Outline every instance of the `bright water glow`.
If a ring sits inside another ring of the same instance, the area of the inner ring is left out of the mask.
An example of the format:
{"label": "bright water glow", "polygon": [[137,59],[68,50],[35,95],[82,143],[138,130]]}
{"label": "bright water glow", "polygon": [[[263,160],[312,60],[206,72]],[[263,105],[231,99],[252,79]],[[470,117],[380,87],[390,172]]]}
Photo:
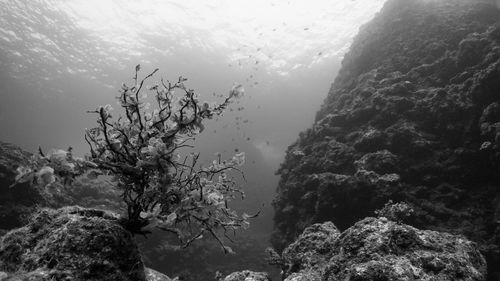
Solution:
{"label": "bright water glow", "polygon": [[[278,71],[282,76],[299,67],[309,67],[331,57],[341,57],[347,50],[361,23],[366,22],[382,6],[383,0],[316,0],[312,1],[226,0],[185,0],[181,1],[147,0],[75,0],[59,2],[60,7],[73,16],[80,26],[91,31],[112,46],[115,53],[128,56],[141,56],[145,50],[168,56],[174,55],[176,47],[195,49],[208,53],[224,49],[228,63],[262,63],[270,70]],[[158,46],[150,43],[149,38],[174,42],[179,46]],[[310,56],[308,62],[301,62],[304,56]]]}
{"label": "bright water glow", "polygon": [[[36,147],[40,144],[55,145],[78,142],[82,127],[88,127],[92,119],[84,112],[98,104],[113,103],[117,87],[130,79],[130,72],[139,62],[146,70],[160,67],[159,76],[174,80],[179,74],[188,77],[192,88],[205,98],[213,98],[212,92],[225,93],[234,82],[243,83],[249,94],[244,107],[253,109],[245,113],[254,125],[245,127],[243,139],[251,138],[250,142],[269,160],[276,162],[298,132],[310,124],[315,112],[324,98],[344,55],[361,25],[369,21],[382,6],[384,0],[178,0],[0,0],[0,73],[4,79],[3,103],[0,107],[0,121],[19,118],[18,112],[38,112],[39,118],[17,122],[31,125],[22,127],[10,122],[0,122],[0,129],[5,132],[6,139],[30,147]],[[61,110],[78,113],[72,122],[62,116]],[[231,140],[236,138],[215,127],[218,137]],[[25,92],[28,103],[17,100],[20,91]],[[15,88],[18,82],[26,88],[22,90]],[[38,135],[44,139],[33,139],[32,135]]]}

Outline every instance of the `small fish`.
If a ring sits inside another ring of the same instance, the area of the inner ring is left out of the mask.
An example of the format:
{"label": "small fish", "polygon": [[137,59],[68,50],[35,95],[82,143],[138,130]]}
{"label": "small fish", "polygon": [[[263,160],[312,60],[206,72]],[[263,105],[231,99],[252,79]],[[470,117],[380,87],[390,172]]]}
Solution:
{"label": "small fish", "polygon": [[303,29],[306,31],[310,29],[307,27]]}

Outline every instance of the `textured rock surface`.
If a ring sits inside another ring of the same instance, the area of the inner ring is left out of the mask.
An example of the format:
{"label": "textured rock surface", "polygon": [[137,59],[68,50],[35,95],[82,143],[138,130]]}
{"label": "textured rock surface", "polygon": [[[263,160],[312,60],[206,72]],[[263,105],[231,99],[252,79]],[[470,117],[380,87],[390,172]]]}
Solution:
{"label": "textured rock surface", "polygon": [[235,272],[227,276],[222,280],[224,281],[271,281],[267,273],[261,272],[255,272],[247,270],[246,270],[239,272]]}
{"label": "textured rock surface", "polygon": [[334,248],[334,244],[340,235],[340,233],[333,223],[329,222],[321,224],[315,224],[305,229],[304,231],[295,242],[290,245],[283,251],[282,256],[284,262],[285,260],[283,274],[288,275],[294,272],[315,269],[328,261],[327,258],[332,255]]}
{"label": "textured rock surface", "polygon": [[[462,237],[434,231],[425,231],[381,217],[363,219],[347,230],[340,234],[330,222],[322,224],[316,224],[308,228],[295,242],[285,249],[283,258],[286,281],[341,280],[371,281],[378,280],[486,280],[486,262],[480,253],[475,244]],[[300,250],[299,245],[307,245],[306,249]],[[304,258],[305,251],[308,257]]]}
{"label": "textured rock surface", "polygon": [[[119,225],[115,216],[110,213],[93,209],[86,209],[78,207],[66,207],[58,210],[43,209],[33,215],[26,226],[12,231],[3,236],[0,242],[0,270],[12,275],[12,280],[130,280],[146,280],[145,269],[138,248],[130,233]],[[169,280],[167,279],[159,279],[161,275],[149,272],[150,280]],[[157,279],[152,279],[156,275]]]}
{"label": "textured rock surface", "polygon": [[170,281],[173,279],[171,279],[167,276],[155,270],[149,268],[145,268],[146,280],[149,281]]}
{"label": "textured rock surface", "polygon": [[462,234],[479,243],[490,264],[490,277],[500,279],[500,154],[500,14],[493,1],[465,0],[428,1],[424,0],[389,0],[375,18],[361,29],[343,63],[342,68],[311,128],[300,134],[299,139],[289,147],[285,160],[278,172],[281,177],[275,202],[275,231],[272,238],[274,247],[281,249],[296,238],[306,226],[317,222],[332,221],[342,230],[381,207],[390,199],[411,202],[415,207],[416,220],[411,223],[417,227]]}

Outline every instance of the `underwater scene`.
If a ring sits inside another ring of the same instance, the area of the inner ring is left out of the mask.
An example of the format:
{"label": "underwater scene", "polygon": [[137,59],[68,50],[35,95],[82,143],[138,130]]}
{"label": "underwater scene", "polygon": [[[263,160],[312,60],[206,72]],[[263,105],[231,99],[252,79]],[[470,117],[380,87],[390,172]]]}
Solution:
{"label": "underwater scene", "polygon": [[0,281],[38,280],[211,281],[379,281],[442,280],[500,281],[500,0],[205,0],[0,0]]}

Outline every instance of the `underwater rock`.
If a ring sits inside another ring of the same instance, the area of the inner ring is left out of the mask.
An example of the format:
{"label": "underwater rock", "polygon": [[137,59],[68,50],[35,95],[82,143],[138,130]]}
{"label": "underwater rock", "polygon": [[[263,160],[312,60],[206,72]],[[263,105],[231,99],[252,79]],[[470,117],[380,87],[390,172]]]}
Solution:
{"label": "underwater rock", "polygon": [[70,186],[64,186],[59,182],[52,184],[53,193],[41,192],[45,189],[40,189],[35,186],[28,183],[20,183],[13,186],[17,168],[27,163],[33,155],[14,145],[0,141],[0,234],[4,233],[8,230],[20,227],[25,224],[25,219],[39,206],[54,208],[77,204],[85,207],[103,209],[117,212],[123,208],[123,200],[121,200],[119,191],[115,189],[107,182],[98,180],[91,180],[83,177],[74,181]]}
{"label": "underwater rock", "polygon": [[65,207],[58,210],[48,209],[41,209],[33,215],[26,226],[10,231],[0,239],[0,270],[9,274],[11,279],[6,280],[123,280],[169,280],[167,277],[163,278],[161,274],[148,270],[148,279],[146,277],[144,265],[138,248],[131,234],[119,224],[117,216],[109,212],[93,209],[88,209],[76,207]]}
{"label": "underwater rock", "polygon": [[373,20],[361,28],[344,60],[340,71],[311,128],[300,134],[298,140],[289,147],[284,161],[278,171],[280,178],[275,201],[275,230],[272,237],[273,246],[280,250],[296,239],[308,225],[331,220],[341,231],[383,206],[388,200],[405,201],[414,206],[414,216],[410,223],[415,227],[460,234],[477,243],[489,262],[489,280],[500,280],[500,93],[500,11],[492,0],[450,0],[432,1],[388,0]]}
{"label": "underwater rock", "polygon": [[146,281],[171,281],[172,279],[162,273],[159,272],[150,268],[147,268],[146,266],[145,271],[146,277]]}
{"label": "underwater rock", "polygon": [[245,271],[235,272],[227,276],[222,280],[224,281],[271,281],[267,273],[261,272],[255,272],[247,270],[243,270]]}
{"label": "underwater rock", "polygon": [[[410,226],[389,220],[385,217],[377,218],[369,217],[360,221],[340,234],[332,223],[316,224],[306,229],[302,235],[293,243],[285,249],[282,256],[285,264],[284,273],[285,281],[340,280],[395,280],[486,280],[486,262],[474,243],[461,236],[427,230],[420,230]],[[307,245],[307,248],[300,247],[299,252],[297,245]]]}
{"label": "underwater rock", "polygon": [[36,205],[48,205],[48,203],[39,191],[26,183],[19,184],[14,187],[9,187],[14,183],[14,179],[16,175],[16,170],[19,166],[30,158],[31,154],[23,150],[16,146],[6,143],[0,141],[0,228],[3,232],[23,225],[23,217],[28,216],[34,209]]}
{"label": "underwater rock", "polygon": [[307,269],[310,270],[327,262],[333,251],[335,242],[341,234],[332,222],[327,222],[322,224],[315,224],[305,229],[298,239],[285,249],[282,254],[284,268],[283,273],[286,277],[292,273]]}

